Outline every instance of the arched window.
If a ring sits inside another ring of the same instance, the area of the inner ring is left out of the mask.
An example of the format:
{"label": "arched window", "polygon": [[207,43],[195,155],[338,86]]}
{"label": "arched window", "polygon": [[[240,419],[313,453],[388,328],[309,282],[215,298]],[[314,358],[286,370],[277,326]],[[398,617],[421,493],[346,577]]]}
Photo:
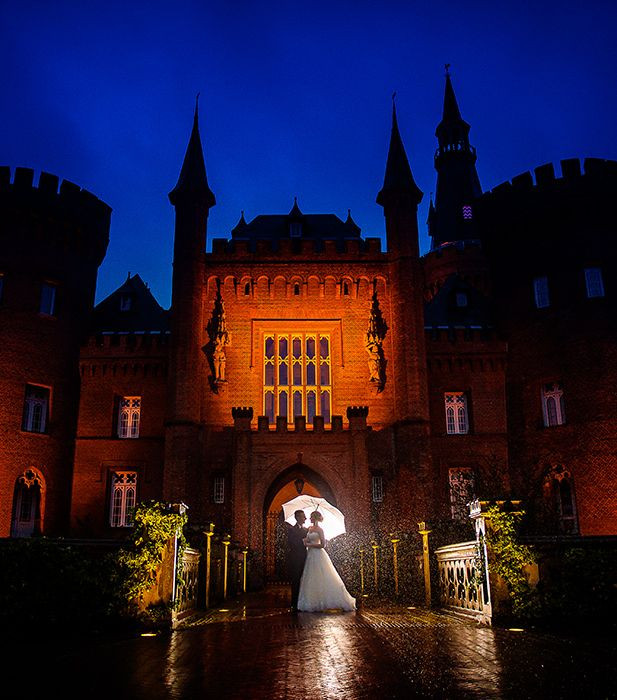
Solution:
{"label": "arched window", "polygon": [[294,294],[295,296],[299,296],[300,294],[300,285],[299,283],[295,283],[294,286]]}
{"label": "arched window", "polygon": [[133,516],[136,500],[137,473],[133,471],[114,471],[111,476],[111,492],[110,515],[110,523],[111,527],[130,527],[133,523]]}
{"label": "arched window", "polygon": [[545,497],[549,511],[556,522],[557,530],[565,534],[574,534],[578,533],[577,513],[573,481],[570,472],[561,465],[558,465],[550,468],[544,482]]}
{"label": "arched window", "polygon": [[246,282],[244,286],[244,295],[246,296],[250,296],[251,289],[251,285],[250,282]]}
{"label": "arched window", "polygon": [[542,386],[542,400],[544,423],[545,427],[555,426],[565,424],[566,421],[563,389],[560,383],[548,383]]}
{"label": "arched window", "polygon": [[11,528],[11,537],[28,537],[41,533],[41,513],[43,482],[41,475],[33,469],[28,469],[16,480],[13,503],[13,514]]}
{"label": "arched window", "polygon": [[464,392],[445,392],[444,398],[446,417],[446,424],[447,434],[465,434],[469,432],[469,427],[467,407],[467,399]]}

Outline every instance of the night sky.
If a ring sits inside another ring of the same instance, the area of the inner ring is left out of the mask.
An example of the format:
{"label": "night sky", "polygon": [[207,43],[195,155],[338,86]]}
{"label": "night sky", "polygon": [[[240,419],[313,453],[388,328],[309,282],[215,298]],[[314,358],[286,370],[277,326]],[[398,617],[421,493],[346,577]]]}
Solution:
{"label": "night sky", "polygon": [[349,207],[364,236],[383,236],[383,213],[374,200],[383,180],[390,131],[391,93],[396,90],[399,125],[416,181],[425,194],[419,213],[422,252],[427,250],[426,218],[430,192],[435,191],[434,132],[442,112],[444,63],[451,63],[452,79],[464,119],[471,124],[470,142],[477,147],[479,177],[485,190],[525,170],[562,158],[590,156],[617,159],[617,2],[556,3],[490,2],[266,2],[27,2],[0,4],[0,53],[3,64],[1,164],[45,170],[87,188],[113,208],[110,245],[99,274],[97,301],[122,284],[128,272],[139,273],[165,308],[170,304],[173,210],[166,196],[175,185],[190,133],[196,92],[200,92],[200,124],[210,186],[218,201],[209,218],[209,236],[227,236],[244,208],[247,221],[261,213],[288,213],[295,195],[304,213],[334,213],[344,219]]}

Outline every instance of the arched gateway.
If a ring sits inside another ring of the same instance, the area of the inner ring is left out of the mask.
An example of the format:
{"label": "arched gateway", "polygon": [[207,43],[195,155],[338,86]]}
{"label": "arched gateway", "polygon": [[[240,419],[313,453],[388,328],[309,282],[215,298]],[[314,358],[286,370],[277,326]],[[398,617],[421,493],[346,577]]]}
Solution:
{"label": "arched gateway", "polygon": [[263,514],[263,550],[265,554],[265,577],[268,582],[286,581],[285,555],[286,535],[283,525],[283,520],[282,504],[301,494],[306,494],[324,498],[336,506],[336,500],[328,483],[316,472],[301,462],[297,462],[280,473],[269,488],[264,499]]}

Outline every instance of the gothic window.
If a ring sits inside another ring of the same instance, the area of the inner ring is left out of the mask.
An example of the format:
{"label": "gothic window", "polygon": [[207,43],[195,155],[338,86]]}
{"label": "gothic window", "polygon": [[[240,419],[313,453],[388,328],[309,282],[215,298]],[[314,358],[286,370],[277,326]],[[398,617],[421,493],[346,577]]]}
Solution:
{"label": "gothic window", "polygon": [[39,309],[40,313],[51,316],[55,315],[56,297],[56,285],[49,283],[43,283],[41,287],[40,303],[40,307]]}
{"label": "gothic window", "polygon": [[534,278],[533,283],[535,303],[537,308],[545,308],[550,305],[550,301],[548,283],[548,278],[544,276]]}
{"label": "gothic window", "polygon": [[569,471],[560,465],[558,465],[550,469],[544,483],[545,493],[549,508],[555,518],[556,518],[559,531],[568,534],[576,534],[578,531],[577,514],[573,481]]}
{"label": "gothic window", "polygon": [[133,525],[133,515],[136,502],[137,472],[133,471],[113,471],[111,477],[110,521],[111,527],[129,527]]}
{"label": "gothic window", "polygon": [[26,386],[22,420],[22,430],[30,432],[41,433],[46,433],[49,411],[50,388],[27,384]]}
{"label": "gothic window", "polygon": [[449,471],[449,489],[451,516],[453,520],[466,521],[469,515],[469,511],[468,504],[475,499],[475,475],[473,470],[468,468],[451,468]]}
{"label": "gothic window", "polygon": [[383,488],[383,477],[380,475],[372,475],[372,501],[376,503],[382,502],[384,493]]}
{"label": "gothic window", "polygon": [[564,394],[560,383],[548,383],[542,386],[542,403],[544,423],[545,427],[555,426],[565,424],[566,420],[565,417]]}
{"label": "gothic window", "polygon": [[322,415],[326,424],[331,422],[332,389],[331,382],[331,351],[329,335],[314,333],[265,333],[264,338],[264,370],[263,379],[264,413],[272,424],[277,416],[286,416],[289,423],[293,423],[295,416],[305,416],[308,424],[312,426],[315,415]]}
{"label": "gothic window", "polygon": [[467,399],[465,393],[461,392],[446,392],[444,395],[447,434],[465,434],[469,432],[468,421]]}
{"label": "gothic window", "polygon": [[11,537],[29,537],[35,534],[40,534],[41,528],[41,502],[43,486],[42,476],[34,470],[29,468],[17,479],[14,492],[11,528]]}
{"label": "gothic window", "polygon": [[466,220],[472,220],[472,209],[471,205],[463,205],[462,209],[463,219]]}
{"label": "gothic window", "polygon": [[120,398],[118,412],[118,431],[117,433],[119,438],[135,438],[139,437],[141,398],[140,396],[124,396]]}
{"label": "gothic window", "polygon": [[600,268],[595,267],[589,268],[584,269],[587,294],[587,298],[604,297],[604,290],[602,272]]}
{"label": "gothic window", "polygon": [[220,504],[224,503],[225,497],[225,476],[215,476],[213,484],[213,499],[215,504]]}

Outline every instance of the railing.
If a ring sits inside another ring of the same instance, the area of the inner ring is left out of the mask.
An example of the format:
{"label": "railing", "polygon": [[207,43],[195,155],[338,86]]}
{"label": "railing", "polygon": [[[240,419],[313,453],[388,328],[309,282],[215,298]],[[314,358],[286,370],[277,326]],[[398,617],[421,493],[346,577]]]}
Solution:
{"label": "railing", "polygon": [[486,586],[487,576],[485,557],[479,556],[478,544],[476,540],[441,547],[435,550],[438,564],[440,602],[443,607],[475,617],[482,622],[490,624],[491,616],[491,605]]}
{"label": "railing", "polygon": [[199,564],[201,555],[198,550],[190,548],[186,548],[183,553],[177,584],[175,604],[175,619],[180,620],[194,612],[197,606],[197,599],[199,587]]}

